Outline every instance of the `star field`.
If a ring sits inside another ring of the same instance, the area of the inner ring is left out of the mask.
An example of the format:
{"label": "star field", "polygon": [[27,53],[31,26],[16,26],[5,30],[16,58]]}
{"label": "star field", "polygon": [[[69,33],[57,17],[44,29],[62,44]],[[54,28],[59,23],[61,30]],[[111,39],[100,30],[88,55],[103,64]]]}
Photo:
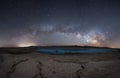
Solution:
{"label": "star field", "polygon": [[120,21],[119,23],[120,17],[120,1],[118,0],[68,0],[28,0],[1,0],[0,3],[0,45],[1,47],[12,46],[20,47],[25,46],[38,46],[59,45],[80,45],[85,46],[83,45],[90,46],[111,47],[120,47],[120,34],[119,36],[120,30]]}

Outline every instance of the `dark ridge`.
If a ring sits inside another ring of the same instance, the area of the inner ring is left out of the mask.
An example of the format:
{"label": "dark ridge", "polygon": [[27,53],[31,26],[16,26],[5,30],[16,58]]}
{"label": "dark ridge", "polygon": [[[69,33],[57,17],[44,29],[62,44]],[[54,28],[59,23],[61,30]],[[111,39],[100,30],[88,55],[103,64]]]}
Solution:
{"label": "dark ridge", "polygon": [[119,48],[115,48],[103,47],[87,46],[78,46],[74,45],[76,46],[37,46],[23,47],[1,47],[0,49],[0,53],[4,53],[15,54],[25,54],[29,53],[36,52],[36,50],[41,48],[44,49],[59,49],[63,48],[70,49],[75,48],[73,49],[86,48],[93,48],[106,49],[113,49],[118,51],[119,53],[120,51],[120,49]]}
{"label": "dark ridge", "polygon": [[0,53],[4,53],[15,54],[21,54],[32,53],[34,50],[29,47],[3,47],[5,48],[0,48]]}
{"label": "dark ridge", "polygon": [[[109,48],[111,47],[103,47],[91,46],[81,46],[73,45],[75,46],[70,45],[72,46],[28,46],[31,48]],[[118,48],[111,48],[113,49],[120,49]]]}

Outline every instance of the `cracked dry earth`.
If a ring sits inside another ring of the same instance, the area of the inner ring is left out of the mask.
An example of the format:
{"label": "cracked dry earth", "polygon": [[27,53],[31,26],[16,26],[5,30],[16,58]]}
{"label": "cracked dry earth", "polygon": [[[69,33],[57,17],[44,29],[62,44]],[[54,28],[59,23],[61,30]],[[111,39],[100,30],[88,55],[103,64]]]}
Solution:
{"label": "cracked dry earth", "polygon": [[10,54],[0,54],[0,78],[120,78],[120,60],[116,58],[119,58],[120,54],[115,54],[117,55],[112,54],[104,55],[105,54],[101,55],[48,55],[37,53],[33,53],[29,54],[14,55]]}

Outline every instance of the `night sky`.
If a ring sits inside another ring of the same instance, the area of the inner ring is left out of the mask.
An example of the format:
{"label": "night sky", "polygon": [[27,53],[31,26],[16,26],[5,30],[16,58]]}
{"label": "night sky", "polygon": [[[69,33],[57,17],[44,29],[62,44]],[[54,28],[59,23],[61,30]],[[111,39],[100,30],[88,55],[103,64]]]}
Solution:
{"label": "night sky", "polygon": [[104,46],[111,47],[119,47],[120,49],[120,1],[118,0],[0,0],[0,47],[4,47],[13,46],[17,47],[32,46],[36,46],[65,45],[70,45],[93,46],[97,46],[106,47]]}

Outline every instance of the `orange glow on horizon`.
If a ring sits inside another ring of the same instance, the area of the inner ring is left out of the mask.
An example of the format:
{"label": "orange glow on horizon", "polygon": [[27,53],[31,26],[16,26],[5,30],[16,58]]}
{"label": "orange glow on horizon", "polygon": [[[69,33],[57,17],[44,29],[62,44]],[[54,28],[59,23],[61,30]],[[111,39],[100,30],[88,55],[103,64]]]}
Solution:
{"label": "orange glow on horizon", "polygon": [[36,44],[32,43],[22,43],[18,44],[18,47],[27,47],[32,46],[36,46]]}

